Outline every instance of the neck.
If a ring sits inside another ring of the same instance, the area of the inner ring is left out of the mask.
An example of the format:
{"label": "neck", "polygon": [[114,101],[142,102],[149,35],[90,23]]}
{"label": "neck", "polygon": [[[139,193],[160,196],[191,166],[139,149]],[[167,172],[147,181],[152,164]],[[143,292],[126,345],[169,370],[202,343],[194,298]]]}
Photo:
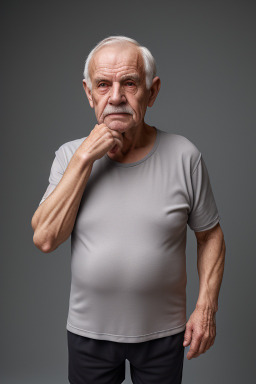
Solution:
{"label": "neck", "polygon": [[156,130],[154,127],[147,125],[144,121],[141,125],[134,127],[122,133],[123,137],[123,148],[119,149],[114,153],[109,153],[109,157],[116,161],[122,162],[128,159],[130,159],[134,156],[138,156],[142,153],[143,149],[147,149],[148,147],[152,146],[152,143],[155,139],[156,134]]}
{"label": "neck", "polygon": [[123,146],[121,150],[121,154],[125,155],[129,152],[142,148],[148,145],[149,142],[153,132],[154,128],[148,125],[143,121],[141,124],[128,130],[127,131],[122,133],[123,137]]}

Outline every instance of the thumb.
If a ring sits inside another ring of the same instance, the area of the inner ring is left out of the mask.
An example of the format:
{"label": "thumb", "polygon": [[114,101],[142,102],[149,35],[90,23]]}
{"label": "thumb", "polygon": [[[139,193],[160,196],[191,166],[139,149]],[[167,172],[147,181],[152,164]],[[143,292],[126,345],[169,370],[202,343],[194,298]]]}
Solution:
{"label": "thumb", "polygon": [[189,345],[191,341],[192,335],[192,331],[191,327],[187,325],[186,328],[185,334],[184,335],[184,339],[183,346],[185,347]]}

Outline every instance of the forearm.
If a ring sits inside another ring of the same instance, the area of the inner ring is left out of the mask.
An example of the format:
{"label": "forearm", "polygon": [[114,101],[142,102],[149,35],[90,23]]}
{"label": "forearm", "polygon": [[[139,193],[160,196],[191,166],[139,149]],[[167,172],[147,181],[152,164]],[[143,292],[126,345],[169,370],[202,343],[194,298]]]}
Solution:
{"label": "forearm", "polygon": [[199,277],[199,294],[197,302],[197,308],[205,308],[215,313],[218,309],[218,298],[223,276],[224,271],[225,255],[225,244],[223,236],[218,235],[210,237],[202,244],[198,244],[197,249],[197,265]]}
{"label": "forearm", "polygon": [[34,230],[34,234],[33,241],[38,248],[45,252],[50,252],[55,249],[69,237],[73,229],[78,210],[82,196],[91,172],[93,163],[81,156],[77,151],[71,159],[66,170],[63,175],[59,183],[53,191],[43,203],[39,206],[32,219],[32,226]]}

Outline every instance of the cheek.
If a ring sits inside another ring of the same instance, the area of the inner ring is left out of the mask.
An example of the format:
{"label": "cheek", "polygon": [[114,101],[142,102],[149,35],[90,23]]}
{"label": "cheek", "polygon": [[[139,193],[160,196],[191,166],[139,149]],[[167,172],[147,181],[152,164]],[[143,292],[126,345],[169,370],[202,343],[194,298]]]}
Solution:
{"label": "cheek", "polygon": [[103,104],[104,102],[108,97],[108,94],[107,96],[106,92],[102,94],[101,92],[96,91],[94,92],[93,93],[93,99],[95,103],[95,105],[99,106]]}
{"label": "cheek", "polygon": [[136,114],[136,115],[140,115],[144,114],[146,107],[145,102],[145,98],[141,97],[139,98],[128,100],[128,102]]}
{"label": "cheek", "polygon": [[107,104],[107,99],[103,98],[96,98],[94,102],[94,106],[98,113],[102,113]]}

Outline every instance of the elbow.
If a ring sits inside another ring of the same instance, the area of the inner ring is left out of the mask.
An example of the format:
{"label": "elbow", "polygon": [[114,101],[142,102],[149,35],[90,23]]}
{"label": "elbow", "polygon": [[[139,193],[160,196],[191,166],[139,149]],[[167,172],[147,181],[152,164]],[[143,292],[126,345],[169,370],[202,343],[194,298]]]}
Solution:
{"label": "elbow", "polygon": [[36,213],[35,213],[31,221],[31,225],[34,232],[33,238],[33,242],[36,247],[44,253],[49,253],[53,251],[56,247],[53,247],[53,242],[50,236],[49,235],[49,230],[43,230],[39,224],[38,221],[39,221],[37,216]]}
{"label": "elbow", "polygon": [[49,253],[53,251],[56,247],[54,248],[49,240],[43,240],[41,234],[35,231],[33,238],[33,242],[37,248],[43,252],[44,253]]}
{"label": "elbow", "polygon": [[31,220],[31,226],[33,230],[34,232],[36,228],[36,223],[37,225],[36,220],[36,215],[34,214]]}

